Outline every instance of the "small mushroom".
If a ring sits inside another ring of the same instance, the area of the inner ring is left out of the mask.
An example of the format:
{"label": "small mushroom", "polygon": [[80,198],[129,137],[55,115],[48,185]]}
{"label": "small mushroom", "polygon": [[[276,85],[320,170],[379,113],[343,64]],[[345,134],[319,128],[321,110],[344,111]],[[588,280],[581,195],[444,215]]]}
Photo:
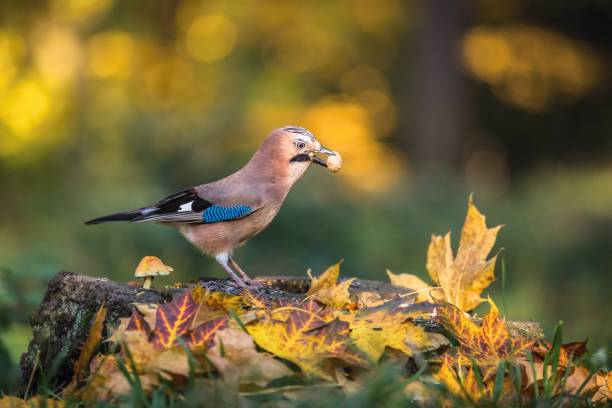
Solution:
{"label": "small mushroom", "polygon": [[135,271],[135,278],[144,278],[143,289],[149,289],[155,276],[169,275],[173,270],[173,268],[164,264],[158,257],[152,256],[146,256],[141,259]]}

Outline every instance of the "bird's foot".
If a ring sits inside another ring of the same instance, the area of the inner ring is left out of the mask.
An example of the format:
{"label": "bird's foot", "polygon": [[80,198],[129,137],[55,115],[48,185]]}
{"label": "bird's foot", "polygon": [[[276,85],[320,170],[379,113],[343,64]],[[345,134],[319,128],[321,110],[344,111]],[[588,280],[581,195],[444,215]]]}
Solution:
{"label": "bird's foot", "polygon": [[241,278],[236,275],[232,276],[230,276],[231,281],[233,281],[236,285],[242,289],[246,290],[250,290],[260,288],[264,286],[261,282],[258,282],[258,281],[247,276],[248,277]]}
{"label": "bird's foot", "polygon": [[263,284],[263,283],[255,279],[253,279],[247,276],[244,276],[242,280],[246,284],[247,288],[260,288],[266,285]]}

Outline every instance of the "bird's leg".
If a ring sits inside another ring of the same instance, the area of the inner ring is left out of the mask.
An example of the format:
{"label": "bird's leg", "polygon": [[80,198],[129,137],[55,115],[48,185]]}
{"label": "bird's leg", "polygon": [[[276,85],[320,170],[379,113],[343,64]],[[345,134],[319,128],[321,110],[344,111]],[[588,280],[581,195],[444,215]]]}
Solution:
{"label": "bird's leg", "polygon": [[248,286],[243,279],[240,278],[230,266],[229,263],[231,259],[228,253],[222,253],[215,256],[216,260],[236,283],[243,288],[247,288]]}
{"label": "bird's leg", "polygon": [[230,255],[228,262],[229,260],[229,265],[236,271],[238,271],[245,283],[252,284],[254,283],[253,279],[249,277],[233,259]]}

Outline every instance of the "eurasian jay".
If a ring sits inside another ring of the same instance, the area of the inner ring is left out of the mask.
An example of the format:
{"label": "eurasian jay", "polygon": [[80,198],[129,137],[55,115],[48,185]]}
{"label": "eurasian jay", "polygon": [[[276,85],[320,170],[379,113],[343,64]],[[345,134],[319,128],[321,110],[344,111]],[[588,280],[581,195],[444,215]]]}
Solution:
{"label": "eurasian jay", "polygon": [[213,257],[239,286],[255,284],[232,258],[233,250],[267,227],[277,214],[292,186],[301,178],[312,162],[327,167],[334,171],[339,169],[341,161],[339,154],[326,148],[306,129],[296,126],[287,126],[272,131],[245,166],[231,175],[217,181],[190,188],[169,196],[154,204],[134,210],[109,215],[87,221],[88,225],[114,221],[127,221],[133,223],[155,222],[177,227],[184,237],[206,254]]}

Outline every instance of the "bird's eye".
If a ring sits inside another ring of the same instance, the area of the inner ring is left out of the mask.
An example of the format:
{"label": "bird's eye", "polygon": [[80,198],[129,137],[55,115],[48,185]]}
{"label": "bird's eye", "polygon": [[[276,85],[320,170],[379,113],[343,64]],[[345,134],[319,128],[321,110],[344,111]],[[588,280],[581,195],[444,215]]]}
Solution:
{"label": "bird's eye", "polygon": [[300,141],[299,140],[296,144],[297,148],[301,150],[305,148],[306,146],[306,144],[304,142]]}

